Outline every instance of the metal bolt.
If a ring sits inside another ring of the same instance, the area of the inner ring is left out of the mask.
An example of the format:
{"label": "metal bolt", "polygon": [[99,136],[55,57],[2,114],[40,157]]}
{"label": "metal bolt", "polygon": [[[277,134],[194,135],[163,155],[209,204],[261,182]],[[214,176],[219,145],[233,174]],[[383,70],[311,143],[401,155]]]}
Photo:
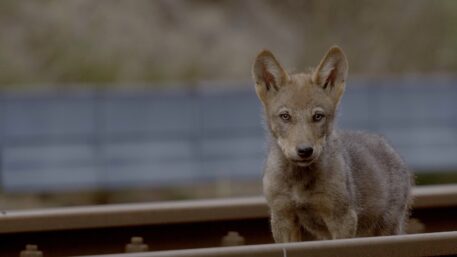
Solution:
{"label": "metal bolt", "polygon": [[234,231],[229,231],[227,235],[222,238],[221,246],[236,246],[243,245],[245,244],[245,240],[238,232]]}
{"label": "metal bolt", "polygon": [[141,237],[132,237],[131,240],[131,242],[125,246],[125,252],[128,253],[141,252],[145,252],[149,250],[149,249],[148,245],[143,243],[143,238]]}
{"label": "metal bolt", "polygon": [[37,245],[27,244],[24,251],[23,249],[20,253],[20,257],[43,257],[43,255],[42,251],[39,251]]}

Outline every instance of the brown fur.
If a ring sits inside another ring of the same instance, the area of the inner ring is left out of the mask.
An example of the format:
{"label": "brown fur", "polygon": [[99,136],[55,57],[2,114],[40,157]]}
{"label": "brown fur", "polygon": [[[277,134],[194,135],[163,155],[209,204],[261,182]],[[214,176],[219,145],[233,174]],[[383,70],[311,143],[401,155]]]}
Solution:
{"label": "brown fur", "polygon": [[[263,179],[264,192],[271,211],[271,224],[273,236],[276,242],[301,241],[305,232],[309,233],[318,239],[333,239],[360,236],[390,235],[403,233],[410,199],[411,175],[400,157],[381,136],[358,132],[345,132],[334,129],[334,121],[340,100],[344,92],[348,66],[347,59],[340,48],[332,47],[311,74],[301,73],[289,75],[281,66],[272,53],[267,50],[261,51],[256,58],[252,71],[256,86],[256,92],[263,105],[268,128],[271,135],[271,141]],[[299,154],[299,149],[312,149],[312,154],[304,156]]]}

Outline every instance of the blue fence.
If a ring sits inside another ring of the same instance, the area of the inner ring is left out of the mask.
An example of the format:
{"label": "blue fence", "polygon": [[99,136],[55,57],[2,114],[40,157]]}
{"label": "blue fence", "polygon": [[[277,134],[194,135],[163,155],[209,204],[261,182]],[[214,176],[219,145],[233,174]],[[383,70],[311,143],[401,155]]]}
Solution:
{"label": "blue fence", "polygon": [[[39,191],[70,190],[82,188],[102,188],[164,185],[221,179],[260,179],[266,148],[265,133],[261,118],[261,108],[250,83],[242,87],[213,89],[206,87],[182,90],[162,90],[112,91],[80,90],[31,93],[2,93],[0,97],[0,117],[1,183],[4,191]],[[414,170],[457,170],[457,80],[438,78],[412,78],[401,80],[354,80],[349,82],[342,104],[339,120],[340,127],[373,131],[385,135],[399,151]]]}

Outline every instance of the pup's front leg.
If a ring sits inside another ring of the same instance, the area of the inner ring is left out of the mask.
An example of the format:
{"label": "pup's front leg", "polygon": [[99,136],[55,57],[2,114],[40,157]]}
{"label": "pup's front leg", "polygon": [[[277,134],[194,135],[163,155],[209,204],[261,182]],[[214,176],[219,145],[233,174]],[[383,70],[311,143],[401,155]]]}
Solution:
{"label": "pup's front leg", "polygon": [[340,212],[334,212],[324,216],[323,219],[327,226],[333,240],[334,239],[351,238],[355,237],[357,230],[357,226],[358,218],[356,213],[353,209],[349,208],[344,211]]}
{"label": "pup's front leg", "polygon": [[271,219],[271,226],[273,237],[276,243],[297,242],[302,241],[302,237],[301,226],[298,221],[298,219],[294,213],[283,211],[281,212],[272,210]]}

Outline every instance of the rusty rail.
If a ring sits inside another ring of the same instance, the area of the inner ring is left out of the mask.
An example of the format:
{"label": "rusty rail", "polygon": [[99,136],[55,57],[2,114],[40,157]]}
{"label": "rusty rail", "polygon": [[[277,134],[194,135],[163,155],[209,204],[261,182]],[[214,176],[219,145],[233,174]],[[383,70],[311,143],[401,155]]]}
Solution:
{"label": "rusty rail", "polygon": [[[457,251],[457,232],[442,232],[438,233],[378,237],[351,239],[321,241],[281,244],[270,244],[251,246],[225,247],[187,250],[166,251],[129,254],[115,254],[99,256],[100,257],[205,257],[238,257],[242,256],[257,257],[282,257],[305,256],[334,257],[348,256],[355,257],[400,257],[411,256],[411,257],[456,255]],[[85,256],[88,257],[97,257],[95,256]]]}
{"label": "rusty rail", "polygon": [[[413,191],[415,198],[412,216],[425,225],[421,229],[428,234],[407,235],[398,237],[384,237],[327,241],[280,245],[264,245],[272,242],[268,221],[268,209],[262,197],[156,203],[114,205],[3,212],[0,216],[0,256],[16,256],[26,243],[38,244],[47,257],[62,256],[109,254],[121,253],[131,236],[142,236],[149,245],[151,251],[142,255],[121,255],[126,257],[143,256],[242,256],[248,253],[252,256],[279,256],[277,255],[266,255],[266,251],[277,252],[280,247],[285,247],[289,257],[299,253],[322,253],[336,251],[340,253],[350,253],[378,247],[414,248],[418,251],[407,251],[412,254],[434,255],[422,249],[428,247],[441,255],[449,254],[450,243],[457,247],[457,232],[448,232],[457,230],[457,185],[417,187]],[[247,246],[226,248],[208,248],[220,245],[221,237],[231,230],[237,231],[246,238]],[[176,249],[206,248],[197,250],[177,250]],[[397,247],[400,241],[402,247]]]}

